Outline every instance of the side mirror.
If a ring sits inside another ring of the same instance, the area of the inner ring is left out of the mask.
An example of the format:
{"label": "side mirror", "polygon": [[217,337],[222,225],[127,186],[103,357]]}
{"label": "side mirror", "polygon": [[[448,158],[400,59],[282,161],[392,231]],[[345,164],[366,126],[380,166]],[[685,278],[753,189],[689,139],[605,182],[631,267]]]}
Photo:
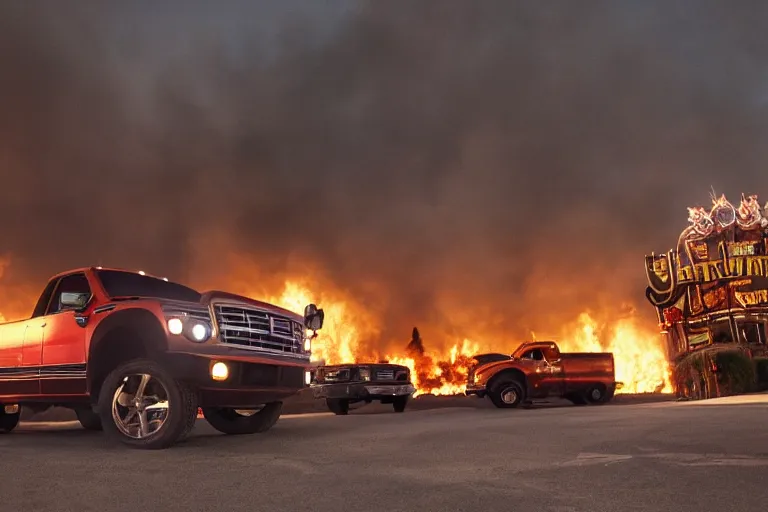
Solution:
{"label": "side mirror", "polygon": [[304,314],[304,326],[309,329],[316,331],[322,328],[324,321],[324,312],[322,309],[318,309],[315,304],[310,304],[305,307]]}
{"label": "side mirror", "polygon": [[60,296],[59,305],[60,303],[60,309],[74,309],[79,310],[85,308],[90,298],[90,293],[64,292]]}

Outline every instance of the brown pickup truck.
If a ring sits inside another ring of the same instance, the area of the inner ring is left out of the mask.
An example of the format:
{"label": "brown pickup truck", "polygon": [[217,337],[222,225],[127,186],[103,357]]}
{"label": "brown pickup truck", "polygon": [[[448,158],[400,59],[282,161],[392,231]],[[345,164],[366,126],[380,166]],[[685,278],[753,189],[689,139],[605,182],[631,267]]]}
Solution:
{"label": "brown pickup truck", "polygon": [[477,363],[469,371],[466,395],[488,396],[497,408],[512,408],[535,399],[554,397],[564,398],[577,405],[606,403],[611,400],[619,384],[615,380],[613,353],[561,353],[555,341],[523,343],[511,356],[499,359],[498,354],[483,354],[487,357],[476,356]]}

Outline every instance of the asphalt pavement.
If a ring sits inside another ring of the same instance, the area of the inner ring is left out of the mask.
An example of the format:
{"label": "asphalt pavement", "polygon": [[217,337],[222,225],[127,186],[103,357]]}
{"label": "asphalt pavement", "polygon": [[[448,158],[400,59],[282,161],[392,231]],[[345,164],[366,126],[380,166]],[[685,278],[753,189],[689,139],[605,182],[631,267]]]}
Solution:
{"label": "asphalt pavement", "polygon": [[86,432],[73,423],[26,423],[12,434],[0,437],[0,510],[17,512],[116,511],[315,512],[349,510],[365,512],[432,511],[542,512],[721,511],[731,512],[765,510],[768,499],[768,394],[697,402],[667,402],[630,405],[538,407],[526,410],[454,407],[393,413],[390,407],[369,405],[343,418],[324,413],[284,416],[270,432],[251,436],[222,436],[200,420],[189,440],[166,451],[146,452],[107,444],[101,434]]}

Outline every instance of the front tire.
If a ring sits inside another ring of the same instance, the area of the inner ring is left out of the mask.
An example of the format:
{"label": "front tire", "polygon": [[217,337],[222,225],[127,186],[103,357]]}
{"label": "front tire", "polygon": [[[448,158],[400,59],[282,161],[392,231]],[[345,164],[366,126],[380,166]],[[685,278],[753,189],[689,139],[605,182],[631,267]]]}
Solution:
{"label": "front tire", "polygon": [[20,418],[20,407],[17,412],[13,413],[6,413],[4,406],[0,405],[0,434],[6,434],[12,432],[18,425]]}
{"label": "front tire", "polygon": [[330,411],[337,415],[348,415],[349,411],[349,400],[343,399],[332,399],[328,398],[330,399],[326,399],[326,403]]}
{"label": "front tire", "polygon": [[274,402],[265,404],[263,408],[249,415],[242,414],[240,409],[226,408],[202,407],[203,413],[205,418],[213,428],[225,434],[234,435],[252,434],[265,432],[275,425],[281,414],[282,406],[282,402]]}
{"label": "front tire", "polygon": [[498,408],[515,408],[525,401],[526,395],[523,385],[517,380],[505,380],[495,384],[488,394],[494,405]]}
{"label": "front tire", "polygon": [[90,408],[78,408],[74,411],[80,424],[85,430],[94,431],[99,431],[103,430],[101,419],[98,413],[89,407]]}
{"label": "front tire", "polygon": [[197,410],[196,396],[188,386],[177,380],[158,363],[150,360],[133,360],[120,365],[107,376],[101,387],[98,404],[99,414],[104,431],[107,437],[132,447],[144,449],[165,449],[180,440],[194,422]]}
{"label": "front tire", "polygon": [[405,411],[407,404],[409,400],[409,396],[398,396],[393,399],[393,408],[396,413],[402,413]]}

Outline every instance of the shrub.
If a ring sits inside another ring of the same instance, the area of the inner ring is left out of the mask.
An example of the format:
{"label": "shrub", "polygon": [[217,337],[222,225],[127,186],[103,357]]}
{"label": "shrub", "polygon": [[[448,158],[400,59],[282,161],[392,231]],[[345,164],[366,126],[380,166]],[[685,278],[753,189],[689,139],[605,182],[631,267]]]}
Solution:
{"label": "shrub", "polygon": [[698,351],[687,355],[676,363],[674,373],[674,384],[676,393],[679,398],[683,398],[700,399],[709,397],[705,375],[706,359],[706,354],[702,351]]}
{"label": "shrub", "polygon": [[744,351],[738,350],[720,350],[712,353],[711,356],[718,369],[718,382],[721,387],[720,395],[731,395],[747,393],[755,389],[757,381],[756,365]]}
{"label": "shrub", "polygon": [[768,390],[768,357],[755,357],[753,360],[755,367],[756,376],[757,380],[757,386],[760,391]]}

